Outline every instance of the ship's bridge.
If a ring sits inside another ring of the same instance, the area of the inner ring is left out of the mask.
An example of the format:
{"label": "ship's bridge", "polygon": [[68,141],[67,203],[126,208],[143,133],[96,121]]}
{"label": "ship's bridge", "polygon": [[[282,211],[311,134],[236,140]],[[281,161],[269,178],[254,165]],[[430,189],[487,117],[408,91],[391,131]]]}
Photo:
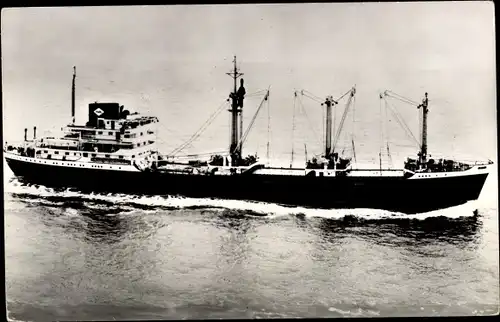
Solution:
{"label": "ship's bridge", "polygon": [[89,117],[88,122],[84,125],[79,125],[71,124],[63,128],[65,135],[61,137],[47,137],[36,140],[35,146],[43,153],[48,155],[55,151],[45,150],[45,149],[62,150],[58,153],[65,154],[69,150],[84,152],[104,153],[113,154],[124,156],[130,155],[131,156],[146,153],[153,153],[156,149],[156,125],[158,118],[151,116],[144,116],[137,113],[130,113],[117,103],[91,103],[89,106]]}
{"label": "ship's bridge", "polygon": [[69,125],[64,129],[65,135],[62,139],[71,141],[74,140],[85,146],[90,145],[101,145],[105,146],[114,145],[108,150],[127,149],[131,149],[152,144],[156,142],[156,123],[158,123],[158,118],[153,116],[144,116],[137,113],[131,113],[117,103],[95,103],[89,104],[89,117],[88,122],[84,125]]}

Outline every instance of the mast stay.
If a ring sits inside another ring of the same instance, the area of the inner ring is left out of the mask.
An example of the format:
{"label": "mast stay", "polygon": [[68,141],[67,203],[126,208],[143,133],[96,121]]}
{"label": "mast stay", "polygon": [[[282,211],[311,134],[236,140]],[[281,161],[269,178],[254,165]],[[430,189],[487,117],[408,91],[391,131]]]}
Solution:
{"label": "mast stay", "polygon": [[[418,165],[420,169],[425,168],[427,163],[427,115],[429,111],[428,106],[428,94],[426,91],[425,96],[420,104],[412,100],[388,90],[379,96],[384,99],[386,103],[386,107],[389,106],[391,110],[397,121],[400,125],[406,132],[409,137],[416,143],[420,150],[418,153]],[[412,132],[404,120],[399,114],[395,108],[387,101],[387,97],[393,98],[413,106],[421,110],[421,114],[420,141],[416,139]],[[386,147],[389,153],[389,146]]]}

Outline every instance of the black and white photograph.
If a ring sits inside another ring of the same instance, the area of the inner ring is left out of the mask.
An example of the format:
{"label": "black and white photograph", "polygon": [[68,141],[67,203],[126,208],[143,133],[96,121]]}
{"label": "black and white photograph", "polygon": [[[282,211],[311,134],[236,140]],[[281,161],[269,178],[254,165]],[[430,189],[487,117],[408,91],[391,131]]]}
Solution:
{"label": "black and white photograph", "polygon": [[3,8],[1,13],[3,188],[6,318],[10,321],[47,321],[406,317],[488,316],[500,313],[495,10],[492,1],[456,2],[418,2],[272,3],[21,7]]}

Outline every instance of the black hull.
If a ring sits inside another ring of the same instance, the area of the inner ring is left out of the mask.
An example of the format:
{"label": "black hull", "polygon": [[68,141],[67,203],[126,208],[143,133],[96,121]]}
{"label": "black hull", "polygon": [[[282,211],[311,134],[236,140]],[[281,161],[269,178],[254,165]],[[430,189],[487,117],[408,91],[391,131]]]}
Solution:
{"label": "black hull", "polygon": [[456,206],[478,198],[488,174],[484,173],[451,177],[413,180],[393,177],[322,177],[251,175],[223,176],[168,174],[163,173],[112,171],[51,166],[7,159],[7,163],[14,173],[23,182],[43,185],[56,188],[60,187],[75,188],[83,192],[107,192],[149,195],[179,195],[188,197],[232,199],[268,202],[292,206],[299,206],[311,208],[364,208],[381,209],[412,214]]}

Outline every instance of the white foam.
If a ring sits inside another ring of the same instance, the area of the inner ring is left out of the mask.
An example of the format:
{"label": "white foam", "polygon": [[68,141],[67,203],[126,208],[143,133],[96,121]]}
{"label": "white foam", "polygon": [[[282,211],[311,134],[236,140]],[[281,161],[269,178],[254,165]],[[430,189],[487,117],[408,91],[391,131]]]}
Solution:
{"label": "white foam", "polygon": [[375,311],[367,311],[366,313],[360,308],[359,307],[356,311],[352,311],[351,313],[351,310],[345,311],[334,307],[330,307],[328,310],[331,312],[335,312],[340,314],[343,316],[356,316],[375,315],[379,315],[379,313]]}
{"label": "white foam", "polygon": [[291,207],[268,203],[236,200],[228,200],[204,198],[190,198],[167,196],[145,196],[121,194],[100,194],[96,193],[84,194],[76,191],[72,191],[68,189],[60,192],[53,189],[42,186],[23,186],[15,178],[5,186],[5,192],[10,193],[25,194],[42,197],[80,198],[85,201],[85,200],[110,202],[116,205],[132,205],[158,207],[178,208],[195,207],[222,208],[243,211],[249,211],[269,217],[276,217],[294,215],[303,215],[309,217],[315,217],[331,219],[341,219],[347,216],[353,216],[359,218],[370,220],[389,219],[400,219],[409,218],[423,220],[427,218],[443,216],[450,218],[455,218],[472,216],[475,209],[476,203],[472,202],[459,206],[453,207],[446,209],[411,215],[400,213],[382,210],[358,208],[356,209],[313,209],[301,207]]}

